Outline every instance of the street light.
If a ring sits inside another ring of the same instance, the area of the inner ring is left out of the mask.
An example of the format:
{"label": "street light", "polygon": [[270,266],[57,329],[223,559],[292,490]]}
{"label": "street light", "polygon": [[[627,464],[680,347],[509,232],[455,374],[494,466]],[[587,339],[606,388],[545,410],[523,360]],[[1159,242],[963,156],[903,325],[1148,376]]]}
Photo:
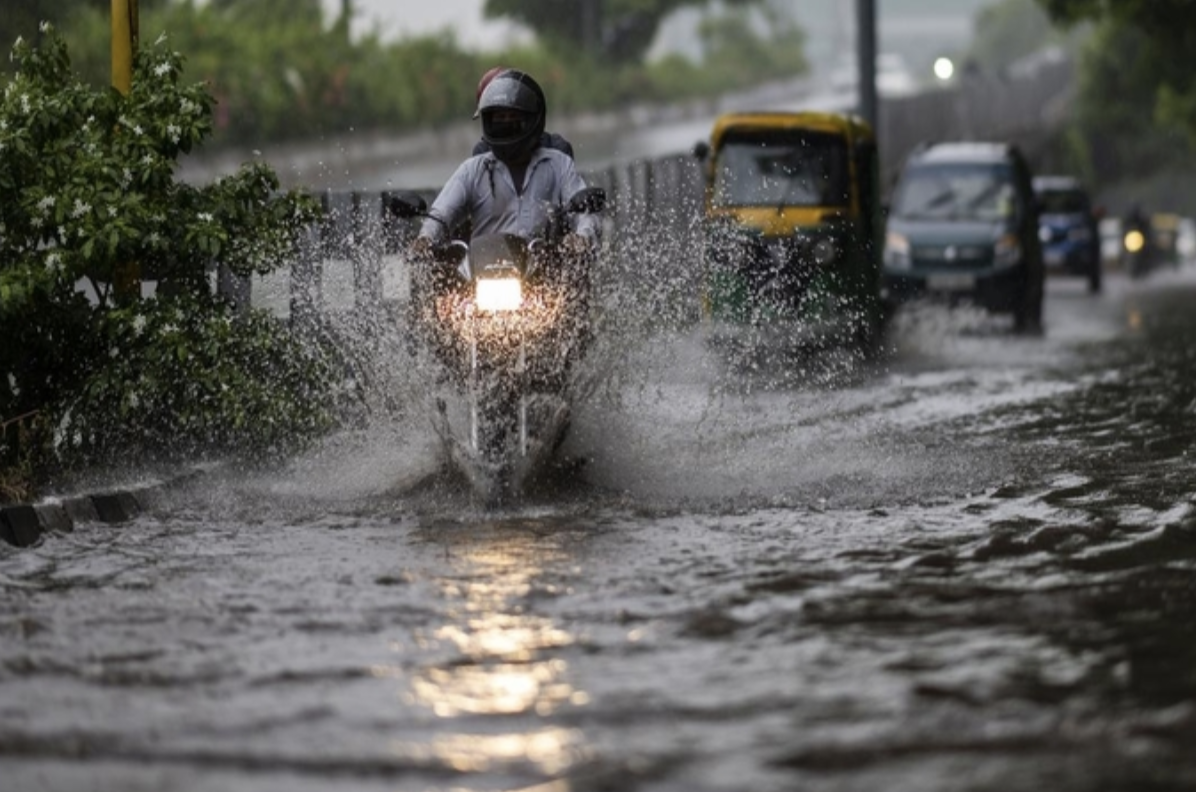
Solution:
{"label": "street light", "polygon": [[934,63],[933,70],[936,77],[941,81],[946,82],[952,78],[955,70],[954,65],[951,59],[945,56],[937,58]]}

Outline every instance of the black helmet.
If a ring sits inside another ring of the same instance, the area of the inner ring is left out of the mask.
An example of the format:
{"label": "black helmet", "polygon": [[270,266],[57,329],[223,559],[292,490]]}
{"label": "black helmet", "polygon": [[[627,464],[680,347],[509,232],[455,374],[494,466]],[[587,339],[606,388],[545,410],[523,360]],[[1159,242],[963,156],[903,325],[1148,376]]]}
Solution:
{"label": "black helmet", "polygon": [[[538,146],[545,127],[546,105],[543,91],[533,78],[521,71],[507,70],[494,77],[484,89],[478,102],[477,113],[482,118],[482,139],[490,146],[496,157],[504,161],[517,161],[528,155]],[[501,110],[515,111],[519,116],[517,120],[500,120],[495,118]]]}

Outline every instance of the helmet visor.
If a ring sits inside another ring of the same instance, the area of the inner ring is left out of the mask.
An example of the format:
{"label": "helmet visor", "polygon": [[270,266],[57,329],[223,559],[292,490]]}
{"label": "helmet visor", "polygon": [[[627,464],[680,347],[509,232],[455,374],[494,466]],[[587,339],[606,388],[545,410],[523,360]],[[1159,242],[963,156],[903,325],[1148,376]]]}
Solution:
{"label": "helmet visor", "polygon": [[482,122],[484,137],[493,142],[520,140],[532,127],[534,120],[531,115],[520,111],[504,108],[498,108],[493,110],[487,110],[482,112]]}

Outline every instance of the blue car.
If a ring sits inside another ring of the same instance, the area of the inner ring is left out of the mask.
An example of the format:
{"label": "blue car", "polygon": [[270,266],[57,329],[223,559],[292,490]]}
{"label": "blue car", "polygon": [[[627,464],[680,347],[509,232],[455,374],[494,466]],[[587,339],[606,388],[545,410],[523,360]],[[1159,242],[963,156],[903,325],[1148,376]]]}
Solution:
{"label": "blue car", "polygon": [[1048,273],[1087,277],[1089,293],[1099,293],[1102,287],[1102,271],[1098,216],[1091,204],[1088,193],[1078,179],[1070,176],[1056,175],[1034,177],[1033,186],[1039,206],[1039,235],[1042,247],[1044,263]]}

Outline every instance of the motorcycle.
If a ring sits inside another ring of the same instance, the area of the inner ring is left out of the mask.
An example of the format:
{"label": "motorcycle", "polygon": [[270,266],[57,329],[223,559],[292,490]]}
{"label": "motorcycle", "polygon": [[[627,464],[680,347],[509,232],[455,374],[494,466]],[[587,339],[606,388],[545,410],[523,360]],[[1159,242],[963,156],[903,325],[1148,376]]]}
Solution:
{"label": "motorcycle", "polygon": [[1155,264],[1155,249],[1148,224],[1142,223],[1129,225],[1124,232],[1122,240],[1122,266],[1131,278],[1138,279],[1146,276],[1153,268]]}
{"label": "motorcycle", "polygon": [[[518,495],[562,442],[569,422],[571,373],[586,350],[590,332],[590,266],[593,256],[568,256],[560,248],[570,213],[600,213],[606,204],[602,188],[586,188],[551,213],[546,227],[531,240],[511,233],[478,234],[466,241],[448,229],[451,241],[433,247],[430,261],[413,263],[411,278],[410,320],[417,338],[431,350],[464,402],[466,437],[452,430],[445,401],[437,402],[452,460],[488,504],[495,505]],[[429,212],[423,198],[413,192],[393,195],[388,209],[401,219],[429,218],[444,223]]]}

